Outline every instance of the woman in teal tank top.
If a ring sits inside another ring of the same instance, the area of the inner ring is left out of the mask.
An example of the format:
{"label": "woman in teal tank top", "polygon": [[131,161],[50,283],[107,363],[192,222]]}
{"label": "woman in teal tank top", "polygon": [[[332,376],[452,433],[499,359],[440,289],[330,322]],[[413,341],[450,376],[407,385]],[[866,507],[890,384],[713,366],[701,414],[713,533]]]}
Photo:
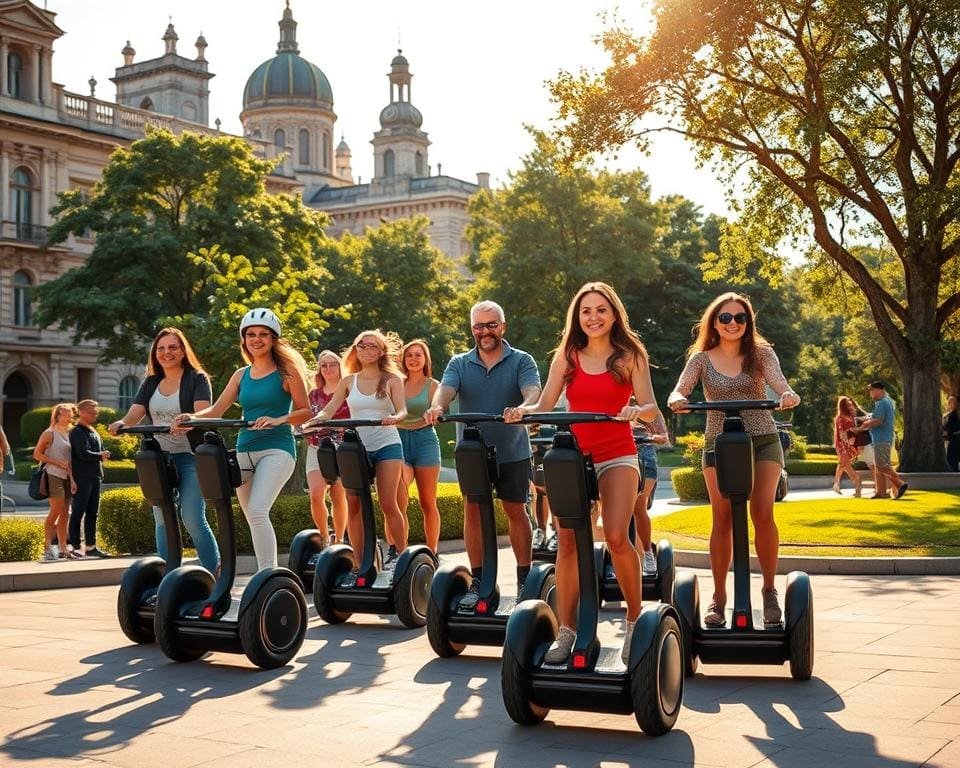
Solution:
{"label": "woman in teal tank top", "polygon": [[404,390],[408,417],[398,425],[404,456],[403,476],[398,489],[398,503],[406,522],[409,497],[408,489],[411,483],[416,481],[419,502],[423,515],[423,523],[426,542],[435,553],[438,549],[440,529],[440,517],[437,505],[437,489],[440,470],[440,450],[438,437],[434,426],[425,424],[423,414],[428,409],[439,384],[432,376],[432,364],[429,347],[424,339],[414,339],[402,347],[400,354],[400,366],[405,376]]}
{"label": "woman in teal tank top", "polygon": [[237,450],[244,481],[237,491],[237,496],[250,528],[259,569],[277,566],[277,540],[269,515],[271,508],[283,486],[293,473],[296,461],[296,448],[291,428],[310,418],[312,414],[306,393],[307,365],[303,358],[281,335],[281,326],[275,314],[270,309],[256,308],[245,315],[240,326],[242,356],[248,365],[235,371],[215,403],[193,414],[181,414],[175,421],[187,418],[221,417],[233,403],[240,402],[244,419],[253,422],[250,428],[241,430],[237,442]]}

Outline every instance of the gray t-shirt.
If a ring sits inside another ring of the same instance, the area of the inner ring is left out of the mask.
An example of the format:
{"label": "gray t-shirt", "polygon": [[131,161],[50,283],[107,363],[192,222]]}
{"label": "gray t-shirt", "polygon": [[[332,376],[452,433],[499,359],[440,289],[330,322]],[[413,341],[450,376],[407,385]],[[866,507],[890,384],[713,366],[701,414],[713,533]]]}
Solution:
{"label": "gray t-shirt", "polygon": [[[157,387],[149,401],[149,413],[151,421],[154,425],[171,425],[175,417],[181,413],[179,391],[169,395],[163,395]],[[156,439],[163,450],[172,453],[189,453],[191,448],[186,435],[156,434]]]}
{"label": "gray t-shirt", "polygon": [[[500,415],[506,407],[517,406],[523,401],[522,388],[530,386],[540,387],[540,375],[534,360],[528,353],[513,348],[503,340],[503,353],[499,361],[488,370],[481,360],[476,347],[451,359],[444,372],[441,384],[458,392],[459,413],[486,413]],[[495,423],[483,423],[478,426],[485,442],[496,447],[498,463],[507,463],[529,459],[531,455],[528,430],[524,426]],[[461,431],[458,424],[458,438]]]}

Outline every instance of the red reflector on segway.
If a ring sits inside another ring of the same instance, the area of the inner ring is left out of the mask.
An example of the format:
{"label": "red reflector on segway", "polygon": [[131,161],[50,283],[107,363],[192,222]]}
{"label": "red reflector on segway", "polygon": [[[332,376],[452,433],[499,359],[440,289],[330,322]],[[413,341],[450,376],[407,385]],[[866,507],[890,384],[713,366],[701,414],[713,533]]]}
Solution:
{"label": "red reflector on segway", "polygon": [[211,604],[207,604],[202,608],[200,616],[204,619],[209,619],[213,618],[214,614],[214,606]]}
{"label": "red reflector on segway", "polygon": [[748,617],[744,614],[740,614],[735,617],[735,626],[738,628],[748,628]]}
{"label": "red reflector on segway", "polygon": [[476,607],[476,613],[485,614],[488,610],[488,604],[486,600],[479,600]]}
{"label": "red reflector on segway", "polygon": [[587,665],[587,660],[586,653],[581,651],[574,654],[573,657],[573,667],[576,669],[585,669]]}
{"label": "red reflector on segway", "polygon": [[359,587],[365,587],[366,585],[366,581],[367,581],[365,576],[359,576],[356,581],[356,586]]}

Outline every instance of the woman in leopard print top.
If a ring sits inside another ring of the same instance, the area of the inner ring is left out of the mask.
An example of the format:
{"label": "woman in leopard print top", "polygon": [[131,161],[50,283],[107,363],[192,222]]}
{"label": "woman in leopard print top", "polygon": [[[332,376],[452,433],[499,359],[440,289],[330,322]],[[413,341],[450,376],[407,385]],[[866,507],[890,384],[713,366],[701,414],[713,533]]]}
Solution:
{"label": "woman in leopard print top", "polygon": [[[706,400],[762,400],[768,386],[779,395],[781,409],[793,408],[801,402],[782,374],[777,356],[770,345],[755,329],[755,314],[748,298],[734,293],[726,293],[714,300],[702,315],[696,340],[690,349],[687,364],[667,404],[676,412],[684,412],[688,397],[697,384],[701,383]],[[755,528],[755,546],[763,577],[764,622],[779,625],[782,615],[774,583],[778,559],[779,537],[773,513],[774,497],[784,459],[774,420],[770,411],[747,411],[741,413],[747,433],[752,436],[755,462],[755,473],[749,511]],[[712,449],[716,436],[722,429],[723,413],[710,411],[708,415],[703,462],[704,474],[712,509],[713,523],[710,541],[711,568],[714,582],[714,595],[703,621],[709,626],[720,626],[725,623],[726,581],[732,557],[732,511],[730,502],[719,493]]]}

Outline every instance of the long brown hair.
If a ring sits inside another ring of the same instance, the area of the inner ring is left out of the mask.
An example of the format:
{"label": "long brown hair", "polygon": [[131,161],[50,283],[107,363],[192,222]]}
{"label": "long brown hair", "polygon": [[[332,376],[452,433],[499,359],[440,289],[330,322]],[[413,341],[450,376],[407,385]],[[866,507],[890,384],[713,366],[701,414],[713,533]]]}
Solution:
{"label": "long brown hair", "polygon": [[[288,342],[284,338],[278,337],[271,328],[271,333],[273,340],[271,348],[271,356],[283,380],[286,381],[298,378],[306,385],[310,377],[309,367],[301,354]],[[253,358],[246,348],[246,338],[241,334],[241,353],[243,358],[248,365],[252,364]]]}
{"label": "long brown hair", "polygon": [[203,368],[186,336],[180,329],[173,327],[167,327],[158,331],[151,345],[146,370],[148,376],[158,375],[164,377],[164,370],[158,361],[157,350],[159,340],[166,335],[171,335],[177,338],[180,345],[184,352],[184,357],[182,364],[183,370],[191,370],[204,373]]}
{"label": "long brown hair", "polygon": [[853,400],[847,396],[842,395],[838,397],[837,404],[837,409],[836,413],[837,417],[844,416],[855,417],[857,412],[857,408]]}
{"label": "long brown hair", "polygon": [[581,327],[579,319],[580,305],[585,295],[595,292],[603,296],[610,305],[614,313],[614,321],[609,337],[614,349],[606,362],[606,368],[619,384],[629,379],[633,366],[638,359],[648,364],[648,356],[645,348],[635,331],[631,328],[624,305],[615,290],[604,282],[588,282],[581,287],[571,301],[567,311],[565,328],[556,353],[563,353],[567,366],[564,376],[566,383],[570,383],[575,369],[574,352],[586,348],[588,339]]}
{"label": "long brown hair", "polygon": [[693,327],[697,333],[695,340],[688,350],[688,358],[699,352],[704,352],[719,345],[720,338],[714,324],[722,306],[731,301],[739,303],[747,315],[747,321],[743,336],[740,339],[740,351],[743,356],[742,371],[754,375],[760,365],[757,351],[759,347],[771,347],[768,341],[756,331],[755,313],[751,303],[747,297],[733,292],[728,292],[719,296],[711,302],[704,312],[698,324]]}
{"label": "long brown hair", "polygon": [[430,350],[426,341],[421,338],[415,338],[402,346],[398,354],[398,361],[400,369],[405,377],[409,375],[405,361],[405,357],[407,350],[414,346],[420,346],[424,352],[425,362],[423,369],[424,376],[428,379],[432,378],[432,360]]}
{"label": "long brown hair", "polygon": [[395,332],[383,333],[379,328],[360,332],[344,355],[344,367],[348,373],[358,373],[363,369],[357,355],[356,346],[364,337],[372,337],[380,347],[381,353],[378,363],[380,374],[376,390],[376,398],[386,397],[386,385],[391,374],[403,379],[403,374],[397,363],[397,355],[402,342]]}

